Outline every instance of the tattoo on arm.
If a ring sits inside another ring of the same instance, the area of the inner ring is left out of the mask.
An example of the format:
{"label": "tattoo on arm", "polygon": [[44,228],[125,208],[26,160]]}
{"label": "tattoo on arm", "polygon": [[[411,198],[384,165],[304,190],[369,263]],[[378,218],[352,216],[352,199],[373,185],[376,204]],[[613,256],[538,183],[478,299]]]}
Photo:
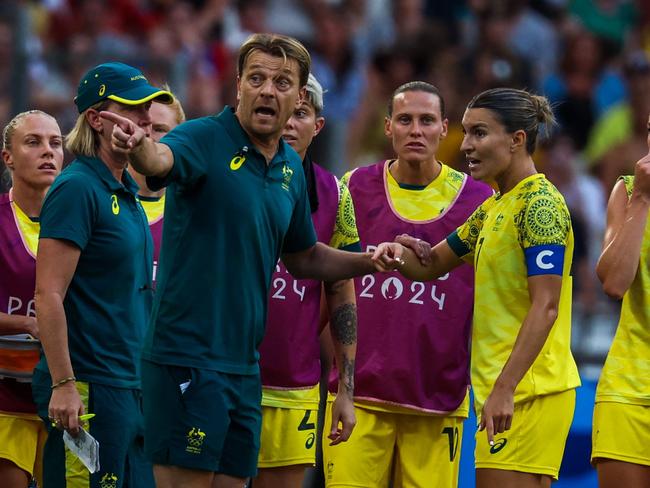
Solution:
{"label": "tattoo on arm", "polygon": [[351,359],[344,355],[343,363],[340,367],[339,382],[342,382],[345,388],[345,392],[352,398],[354,394],[354,375],[355,363],[354,359]]}
{"label": "tattoo on arm", "polygon": [[334,310],[330,319],[330,326],[335,339],[343,345],[352,345],[356,343],[357,339],[357,324],[356,305],[349,303],[347,303],[340,306]]}
{"label": "tattoo on arm", "polygon": [[[330,326],[334,339],[342,345],[347,346],[352,346],[356,345],[357,337],[357,324],[356,305],[352,303],[345,303],[335,309],[332,313],[330,320]],[[351,358],[344,352],[339,367],[339,382],[343,384],[346,393],[352,399],[354,390],[354,379],[355,359]]]}

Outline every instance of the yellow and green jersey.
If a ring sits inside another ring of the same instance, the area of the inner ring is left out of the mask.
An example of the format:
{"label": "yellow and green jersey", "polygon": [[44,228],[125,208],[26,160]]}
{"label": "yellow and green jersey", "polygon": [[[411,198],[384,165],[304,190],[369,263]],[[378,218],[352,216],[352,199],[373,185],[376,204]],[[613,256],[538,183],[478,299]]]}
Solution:
{"label": "yellow and green jersey", "polygon": [[496,380],[511,353],[523,322],[531,306],[528,287],[528,276],[554,274],[562,276],[562,287],[558,316],[541,351],[516,388],[514,399],[516,403],[542,395],[564,391],[580,385],[579,375],[570,348],[572,283],[570,273],[574,243],[569,213],[562,195],[542,174],[535,174],[523,180],[505,194],[497,194],[487,199],[464,224],[448,237],[448,242],[456,254],[473,263],[475,270],[475,294],[471,362],[471,373],[476,402],[476,411],[480,411]]}
{"label": "yellow and green jersey", "polygon": [[[619,323],[597,387],[596,401],[606,401],[650,406],[650,266],[648,260],[650,252],[650,225],[646,224],[640,255],[640,261],[636,276],[623,299]],[[634,176],[623,176],[629,198],[632,192]]]}
{"label": "yellow and green jersey", "polygon": [[333,248],[354,251],[360,251],[358,234],[352,198],[349,190],[345,184],[339,183],[339,202],[336,215],[334,229],[329,245]]}

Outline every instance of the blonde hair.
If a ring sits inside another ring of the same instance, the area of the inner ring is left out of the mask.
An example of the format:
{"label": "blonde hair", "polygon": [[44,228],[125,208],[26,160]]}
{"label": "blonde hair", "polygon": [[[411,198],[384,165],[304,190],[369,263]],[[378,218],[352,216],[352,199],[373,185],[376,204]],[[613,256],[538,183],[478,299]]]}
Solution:
{"label": "blonde hair", "polygon": [[172,91],[170,87],[166,82],[161,87],[162,90],[169,92],[172,96],[172,102],[166,105],[170,108],[175,112],[176,116],[176,121],[179,125],[186,121],[186,116],[180,101],[176,95]]}
{"label": "blonde hair", "polygon": [[101,111],[107,107],[110,100],[103,100],[88,108],[78,116],[74,127],[65,137],[65,144],[66,148],[75,155],[90,157],[98,157],[99,137],[97,132],[92,128],[87,120],[86,115],[87,111],[93,109],[97,111]]}
{"label": "blonde hair", "polygon": [[22,112],[13,117],[5,127],[4,127],[2,135],[2,149],[5,150],[10,151],[12,147],[11,145],[11,141],[14,133],[21,120],[30,115],[41,115],[49,117],[56,121],[56,119],[51,115],[47,113],[40,110],[31,110]]}

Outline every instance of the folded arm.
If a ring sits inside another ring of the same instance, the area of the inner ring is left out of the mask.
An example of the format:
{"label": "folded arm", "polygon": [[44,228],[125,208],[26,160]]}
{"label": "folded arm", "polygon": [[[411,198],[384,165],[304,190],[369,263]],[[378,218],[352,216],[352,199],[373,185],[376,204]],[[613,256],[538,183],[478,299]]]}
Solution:
{"label": "folded arm", "polygon": [[640,260],[641,247],[645,231],[650,205],[650,200],[639,192],[634,191],[628,200],[626,186],[623,181],[619,181],[613,189],[607,208],[607,225],[603,245],[603,249],[596,267],[597,274],[603,285],[604,291],[613,298],[621,299],[632,283],[636,275]]}

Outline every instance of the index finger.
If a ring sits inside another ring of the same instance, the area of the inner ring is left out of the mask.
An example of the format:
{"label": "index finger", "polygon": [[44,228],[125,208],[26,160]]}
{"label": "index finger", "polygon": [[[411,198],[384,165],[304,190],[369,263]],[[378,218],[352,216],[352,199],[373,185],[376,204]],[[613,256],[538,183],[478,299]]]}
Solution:
{"label": "index finger", "polygon": [[117,125],[124,130],[125,130],[130,126],[131,122],[130,120],[126,118],[112,112],[108,111],[99,111],[99,116],[104,119]]}
{"label": "index finger", "polygon": [[494,427],[493,418],[490,416],[488,416],[485,423],[488,443],[490,446],[494,445]]}

